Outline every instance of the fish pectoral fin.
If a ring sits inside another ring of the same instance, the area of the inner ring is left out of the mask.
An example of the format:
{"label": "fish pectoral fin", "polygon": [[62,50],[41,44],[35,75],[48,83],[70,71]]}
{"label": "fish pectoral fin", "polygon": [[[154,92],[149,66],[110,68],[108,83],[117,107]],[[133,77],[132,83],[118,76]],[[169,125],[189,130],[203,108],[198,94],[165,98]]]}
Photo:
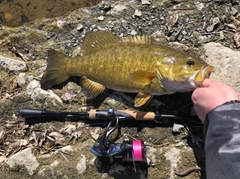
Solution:
{"label": "fish pectoral fin", "polygon": [[106,31],[97,31],[99,32],[94,32],[88,33],[84,39],[83,40],[81,52],[83,55],[87,55],[93,53],[94,53],[102,49],[103,49],[103,47],[110,44],[117,43],[121,42],[119,38],[111,33]]}
{"label": "fish pectoral fin", "polygon": [[86,96],[87,99],[92,99],[99,95],[100,94],[105,90],[105,87],[102,85],[93,81],[88,79],[88,78],[84,76],[85,77],[82,77],[80,81],[82,89],[82,93]]}
{"label": "fish pectoral fin", "polygon": [[164,65],[162,65],[159,61],[155,66],[156,74],[158,75],[156,75],[158,80],[159,80],[161,88],[164,88],[164,82],[168,81],[173,80],[172,65],[168,66],[169,67],[164,67]]}
{"label": "fish pectoral fin", "polygon": [[134,106],[137,107],[143,106],[145,104],[150,100],[152,99],[152,95],[148,94],[149,93],[139,92],[135,98],[134,101]]}
{"label": "fish pectoral fin", "polygon": [[142,85],[146,85],[150,84],[152,79],[156,77],[156,73],[149,72],[147,71],[140,70],[129,74],[129,79],[135,83],[142,84]]}

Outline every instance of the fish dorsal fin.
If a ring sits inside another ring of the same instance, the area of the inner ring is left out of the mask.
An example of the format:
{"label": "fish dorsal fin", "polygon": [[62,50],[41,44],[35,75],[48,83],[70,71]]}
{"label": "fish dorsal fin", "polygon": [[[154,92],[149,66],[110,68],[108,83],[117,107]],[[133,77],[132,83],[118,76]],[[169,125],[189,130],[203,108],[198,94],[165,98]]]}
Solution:
{"label": "fish dorsal fin", "polygon": [[99,95],[100,94],[105,90],[105,87],[102,85],[93,81],[88,79],[88,78],[84,76],[85,77],[82,77],[80,81],[82,89],[82,93],[86,96],[87,99],[92,99]]}
{"label": "fish dorsal fin", "polygon": [[140,70],[129,74],[129,79],[135,83],[142,84],[142,85],[146,85],[150,84],[152,79],[156,77],[157,74],[152,72],[141,70]]}
{"label": "fish dorsal fin", "polygon": [[87,34],[86,36],[83,40],[82,47],[81,51],[82,55],[87,55],[96,52],[101,49],[105,46],[113,43],[117,43],[120,42],[120,39],[116,36],[109,32],[105,31],[98,31],[96,32],[92,32]]}
{"label": "fish dorsal fin", "polygon": [[152,39],[149,35],[145,35],[141,36],[135,35],[137,36],[128,36],[122,39],[121,41],[124,43],[128,43],[143,44],[149,44],[149,45],[153,43],[152,40]]}

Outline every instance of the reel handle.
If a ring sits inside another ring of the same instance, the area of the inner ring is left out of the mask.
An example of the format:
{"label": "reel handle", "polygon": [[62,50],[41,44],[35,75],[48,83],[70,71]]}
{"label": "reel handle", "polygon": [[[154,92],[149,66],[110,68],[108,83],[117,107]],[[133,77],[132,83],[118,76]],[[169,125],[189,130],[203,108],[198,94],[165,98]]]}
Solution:
{"label": "reel handle", "polygon": [[[151,112],[136,111],[124,110],[116,110],[115,113],[116,116],[120,116],[125,117],[125,118],[131,120],[129,119],[138,120],[155,120],[155,113]],[[103,119],[105,115],[106,111],[102,111],[94,109],[92,109],[89,111],[89,115],[88,117],[93,120],[96,119]]]}

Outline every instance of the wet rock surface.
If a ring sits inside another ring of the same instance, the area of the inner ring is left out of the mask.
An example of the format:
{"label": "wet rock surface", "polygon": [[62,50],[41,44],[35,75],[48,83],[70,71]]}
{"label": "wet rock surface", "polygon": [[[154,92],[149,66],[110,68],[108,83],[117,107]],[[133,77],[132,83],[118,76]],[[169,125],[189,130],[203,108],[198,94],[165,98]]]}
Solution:
{"label": "wet rock surface", "polygon": [[46,0],[42,1],[20,0],[22,1],[16,0],[1,0],[0,3],[0,23],[9,26],[14,27],[19,26],[25,23],[35,21],[33,20],[38,19],[44,17],[48,17],[50,18],[62,15],[66,13],[71,12],[76,9],[84,7],[89,7],[97,4],[102,0]]}
{"label": "wet rock surface", "polygon": [[[213,74],[211,78],[218,79],[231,85],[240,93],[239,84],[240,75],[238,67],[239,61],[238,37],[240,24],[240,7],[238,1],[192,1],[188,2],[180,0],[176,1],[153,1],[149,0],[139,1],[112,1],[106,0],[93,7],[78,9],[63,16],[49,19],[43,18],[16,28],[11,28],[4,26],[0,26],[0,56],[10,60],[4,66],[1,61],[0,79],[0,149],[0,160],[1,164],[0,177],[5,178],[103,178],[181,178],[174,173],[184,171],[190,167],[198,166],[204,169],[204,142],[202,132],[202,126],[198,120],[183,120],[139,121],[133,122],[129,121],[119,122],[119,136],[115,142],[120,143],[129,140],[143,140],[146,147],[146,162],[137,162],[135,170],[132,162],[100,160],[90,152],[96,139],[102,134],[107,125],[106,121],[90,121],[85,118],[55,117],[37,117],[24,119],[18,115],[20,108],[30,108],[55,111],[84,112],[91,108],[106,110],[112,107],[116,110],[134,110],[133,103],[134,94],[128,94],[107,90],[96,98],[87,101],[82,94],[78,76],[71,78],[67,81],[48,90],[40,89],[39,81],[46,67],[47,51],[52,48],[73,57],[81,54],[81,46],[83,37],[90,31],[103,30],[109,31],[120,37],[124,37],[128,35],[137,35],[150,34],[156,42],[167,45],[200,57],[215,67]],[[177,94],[154,97],[150,104],[136,110],[151,111],[157,114],[168,114],[189,115],[191,110],[191,93],[175,93]],[[189,174],[184,178],[205,178],[204,170]],[[14,69],[8,68],[13,60],[26,65],[28,69],[19,70],[17,64]],[[17,162],[27,153],[26,162]],[[116,135],[114,131],[112,138]]]}

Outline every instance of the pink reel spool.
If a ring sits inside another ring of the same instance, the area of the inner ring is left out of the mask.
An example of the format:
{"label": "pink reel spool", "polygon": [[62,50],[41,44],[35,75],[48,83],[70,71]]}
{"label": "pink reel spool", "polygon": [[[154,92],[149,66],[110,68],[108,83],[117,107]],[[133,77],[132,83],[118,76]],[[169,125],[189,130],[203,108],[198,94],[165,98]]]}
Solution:
{"label": "pink reel spool", "polygon": [[132,142],[133,153],[133,157],[134,161],[143,161],[144,159],[144,146],[142,141],[141,140],[137,140]]}

